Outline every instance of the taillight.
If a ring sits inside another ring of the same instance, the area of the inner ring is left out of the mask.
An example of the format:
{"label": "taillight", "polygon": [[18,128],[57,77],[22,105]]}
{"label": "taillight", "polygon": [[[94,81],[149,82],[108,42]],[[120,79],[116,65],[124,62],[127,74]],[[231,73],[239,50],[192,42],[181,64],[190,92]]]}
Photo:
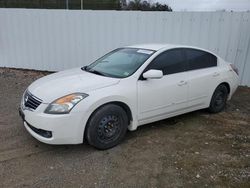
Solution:
{"label": "taillight", "polygon": [[231,67],[234,72],[238,75],[239,75],[239,73],[238,69],[234,64],[230,64]]}

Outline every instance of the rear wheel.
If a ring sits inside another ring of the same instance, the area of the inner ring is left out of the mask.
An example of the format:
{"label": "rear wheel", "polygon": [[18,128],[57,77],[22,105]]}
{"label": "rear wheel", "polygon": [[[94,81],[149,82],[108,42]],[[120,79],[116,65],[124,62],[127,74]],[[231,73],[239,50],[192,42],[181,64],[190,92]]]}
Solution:
{"label": "rear wheel", "polygon": [[99,149],[107,149],[113,147],[121,142],[125,135],[127,130],[128,124],[128,118],[125,111],[119,106],[112,104],[108,104],[106,105],[101,107],[93,114],[88,122],[85,133],[85,136],[89,144]]}
{"label": "rear wheel", "polygon": [[228,96],[228,91],[227,87],[223,84],[222,84],[218,86],[215,90],[212,97],[209,108],[209,111],[213,113],[217,113],[220,112],[225,108]]}

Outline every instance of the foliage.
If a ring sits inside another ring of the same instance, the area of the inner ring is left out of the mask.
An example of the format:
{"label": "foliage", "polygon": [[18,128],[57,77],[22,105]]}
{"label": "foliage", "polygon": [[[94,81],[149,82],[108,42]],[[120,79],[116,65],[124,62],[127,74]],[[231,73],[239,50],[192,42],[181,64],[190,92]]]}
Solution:
{"label": "foliage", "polygon": [[[101,10],[132,10],[153,11],[172,11],[171,7],[165,4],[155,3],[152,4],[145,0],[144,1],[140,0],[131,0],[133,1],[127,0],[0,0],[0,7],[9,8],[26,8],[59,9],[66,9],[67,7],[70,9],[79,9],[84,8],[82,9]],[[82,8],[81,5],[81,1],[82,3]],[[68,2],[68,7],[67,5]]]}
{"label": "foliage", "polygon": [[134,1],[129,1],[123,8],[123,9],[128,10],[134,10],[151,11],[172,11],[171,7],[166,4],[160,4],[159,2],[155,3],[152,4],[145,0],[144,1],[138,0],[132,0]]}

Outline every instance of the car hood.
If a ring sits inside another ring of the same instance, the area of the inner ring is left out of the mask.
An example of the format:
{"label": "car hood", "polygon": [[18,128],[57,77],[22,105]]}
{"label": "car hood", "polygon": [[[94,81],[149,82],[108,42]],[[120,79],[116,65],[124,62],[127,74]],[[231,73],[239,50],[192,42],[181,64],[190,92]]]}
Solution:
{"label": "car hood", "polygon": [[79,92],[88,94],[88,92],[94,90],[110,86],[118,83],[121,79],[107,77],[91,73],[81,70],[81,68],[76,68],[65,71],[58,72],[41,78],[32,83],[28,88],[29,92],[43,101],[43,103],[50,103],[55,100],[63,96],[74,93]]}

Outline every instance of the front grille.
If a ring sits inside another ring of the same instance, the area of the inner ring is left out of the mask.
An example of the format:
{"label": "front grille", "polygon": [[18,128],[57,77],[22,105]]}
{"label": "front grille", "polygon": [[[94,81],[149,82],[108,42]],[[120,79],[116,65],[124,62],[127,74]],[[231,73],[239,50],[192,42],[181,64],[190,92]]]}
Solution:
{"label": "front grille", "polygon": [[28,92],[30,91],[26,91],[24,95],[24,106],[30,109],[31,109],[35,110],[42,102],[42,100],[34,96],[30,93]]}

